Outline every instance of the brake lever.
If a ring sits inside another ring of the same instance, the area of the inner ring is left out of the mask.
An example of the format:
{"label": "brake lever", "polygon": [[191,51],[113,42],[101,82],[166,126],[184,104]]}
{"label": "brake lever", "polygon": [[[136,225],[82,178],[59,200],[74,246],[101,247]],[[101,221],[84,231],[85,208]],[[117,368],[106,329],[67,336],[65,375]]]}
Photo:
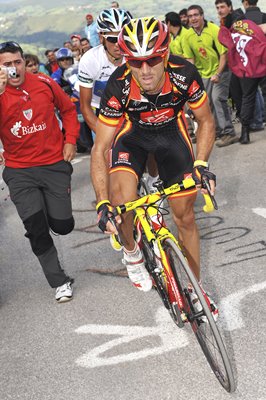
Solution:
{"label": "brake lever", "polygon": [[[114,216],[110,216],[112,217],[109,217],[109,220],[115,229],[116,229],[118,232],[117,227],[116,221]],[[112,234],[114,235],[116,240],[121,246],[123,245],[120,238],[119,234]]]}
{"label": "brake lever", "polygon": [[211,193],[211,189],[208,181],[203,175],[202,177],[202,187],[207,190],[209,196],[213,205],[214,209],[218,210],[218,205],[216,201],[214,196]]}

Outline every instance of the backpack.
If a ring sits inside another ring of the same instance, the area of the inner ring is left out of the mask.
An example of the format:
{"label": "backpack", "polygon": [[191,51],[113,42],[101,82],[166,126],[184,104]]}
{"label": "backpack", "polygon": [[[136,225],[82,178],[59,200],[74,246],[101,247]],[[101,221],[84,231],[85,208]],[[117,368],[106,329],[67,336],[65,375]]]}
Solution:
{"label": "backpack", "polygon": [[224,26],[221,27],[218,36],[219,40],[224,46],[228,48],[228,63],[229,67],[234,74],[239,77],[258,78],[266,76],[266,37],[260,27],[250,20],[238,20],[229,29]]}

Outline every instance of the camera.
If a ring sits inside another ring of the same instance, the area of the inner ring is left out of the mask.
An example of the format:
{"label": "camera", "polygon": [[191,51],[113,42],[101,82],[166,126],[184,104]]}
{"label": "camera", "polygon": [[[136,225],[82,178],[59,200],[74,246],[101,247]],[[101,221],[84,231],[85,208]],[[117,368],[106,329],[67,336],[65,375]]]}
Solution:
{"label": "camera", "polygon": [[14,67],[9,67],[1,66],[1,70],[7,71],[6,72],[9,78],[16,78],[17,76],[16,68]]}

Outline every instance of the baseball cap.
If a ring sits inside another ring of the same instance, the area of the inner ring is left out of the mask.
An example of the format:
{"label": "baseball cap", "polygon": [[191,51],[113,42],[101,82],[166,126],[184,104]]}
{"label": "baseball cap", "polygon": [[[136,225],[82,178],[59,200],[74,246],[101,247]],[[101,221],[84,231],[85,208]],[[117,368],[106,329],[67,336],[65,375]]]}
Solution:
{"label": "baseball cap", "polygon": [[80,40],[81,38],[81,36],[77,34],[72,34],[70,37],[70,39],[77,38]]}

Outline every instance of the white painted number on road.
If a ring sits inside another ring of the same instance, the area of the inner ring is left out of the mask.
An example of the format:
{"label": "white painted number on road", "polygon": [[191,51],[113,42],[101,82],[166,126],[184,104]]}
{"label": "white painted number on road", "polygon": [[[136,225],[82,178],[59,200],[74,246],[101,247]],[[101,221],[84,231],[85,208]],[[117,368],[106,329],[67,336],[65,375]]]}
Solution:
{"label": "white painted number on road", "polygon": [[[164,307],[158,309],[156,316],[156,326],[154,327],[107,325],[96,325],[92,324],[79,327],[76,331],[79,334],[106,335],[119,335],[120,337],[109,341],[89,351],[77,359],[76,362],[80,366],[88,368],[93,368],[102,366],[113,365],[120,363],[133,361],[145,358],[149,356],[155,356],[176,349],[184,347],[188,345],[188,340],[186,332],[176,327]],[[107,351],[126,343],[146,337],[150,337],[153,336],[159,336],[161,340],[161,344],[155,348],[147,348],[139,351],[111,356],[104,355]]]}
{"label": "white painted number on road", "polygon": [[[104,335],[115,335],[120,337],[108,341],[102,345],[96,347],[80,357],[76,361],[77,365],[87,368],[93,368],[102,366],[113,365],[125,362],[135,361],[150,356],[156,356],[188,345],[188,335],[185,330],[178,329],[174,324],[164,307],[158,309],[156,316],[156,326],[152,327],[109,325],[100,325],[90,324],[79,327],[75,332],[79,334]],[[242,317],[241,305],[241,301],[249,295],[266,289],[266,281],[265,281],[236,292],[222,299],[219,305],[220,314],[219,321],[220,326],[222,325],[224,329],[231,331],[244,327],[244,321]],[[158,336],[161,340],[160,345],[154,348],[147,348],[139,351],[114,355],[107,355],[104,353],[124,344],[150,336]]]}
{"label": "white painted number on road", "polygon": [[252,211],[256,214],[263,217],[264,218],[266,218],[266,208],[253,208]]}
{"label": "white painted number on road", "polygon": [[249,295],[266,289],[266,281],[262,282],[236,292],[228,296],[221,301],[220,306],[221,316],[223,316],[225,320],[225,328],[230,331],[232,331],[244,327],[244,321],[242,317],[241,308],[241,301]]}

